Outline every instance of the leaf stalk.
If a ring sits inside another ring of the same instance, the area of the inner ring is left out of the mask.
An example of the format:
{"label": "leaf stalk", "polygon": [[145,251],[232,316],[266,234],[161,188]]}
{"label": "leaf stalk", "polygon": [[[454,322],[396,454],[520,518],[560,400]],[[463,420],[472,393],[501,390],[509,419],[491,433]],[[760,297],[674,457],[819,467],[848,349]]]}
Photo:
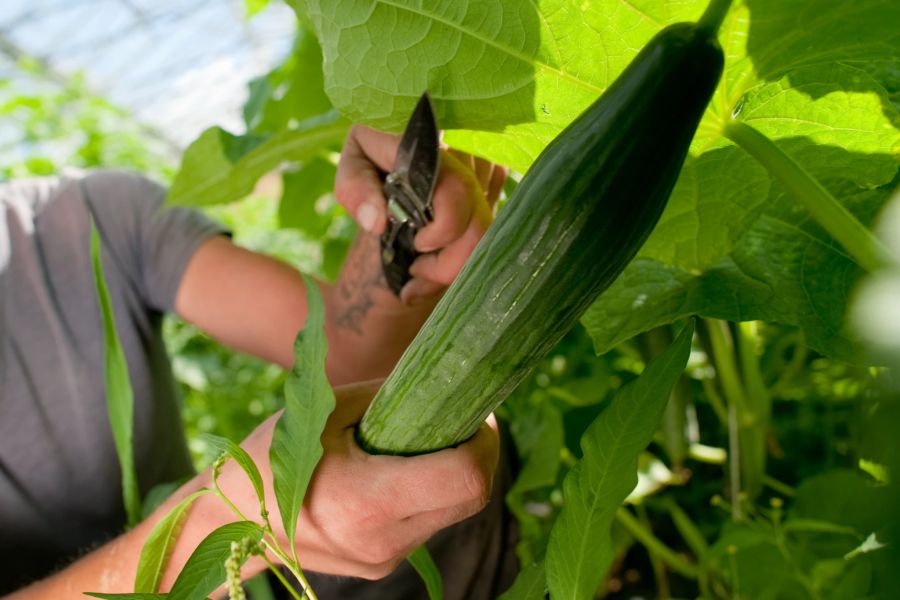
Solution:
{"label": "leaf stalk", "polygon": [[622,507],[616,512],[616,520],[633,536],[650,551],[654,553],[675,572],[689,579],[697,579],[699,575],[699,569],[661,541],[635,517],[626,508]]}
{"label": "leaf stalk", "polygon": [[859,266],[870,272],[894,261],[890,252],[869,230],[807,171],[766,136],[748,124],[732,119],[724,127],[724,136],[734,142],[757,160],[804,206],[819,225],[841,244]]}

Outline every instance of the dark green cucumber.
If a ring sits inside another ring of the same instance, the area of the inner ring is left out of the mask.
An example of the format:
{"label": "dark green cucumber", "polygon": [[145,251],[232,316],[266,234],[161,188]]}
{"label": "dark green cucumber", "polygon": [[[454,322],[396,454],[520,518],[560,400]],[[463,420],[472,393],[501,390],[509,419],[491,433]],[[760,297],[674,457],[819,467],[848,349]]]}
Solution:
{"label": "dark green cucumber", "polygon": [[375,398],[358,429],[359,444],[373,453],[416,454],[451,446],[471,436],[485,418],[544,357],[633,258],[657,222],[676,181],[696,129],[720,77],[724,60],[714,32],[685,22],[668,27],[651,40],[606,92],[544,150],[518,187]]}

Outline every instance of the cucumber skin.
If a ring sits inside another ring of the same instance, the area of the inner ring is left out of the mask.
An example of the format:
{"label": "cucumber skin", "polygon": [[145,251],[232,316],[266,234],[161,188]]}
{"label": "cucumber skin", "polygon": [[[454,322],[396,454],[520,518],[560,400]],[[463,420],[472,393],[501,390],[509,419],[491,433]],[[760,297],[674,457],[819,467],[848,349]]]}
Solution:
{"label": "cucumber skin", "polygon": [[371,453],[413,455],[453,446],[473,435],[483,421],[555,345],[633,258],[658,221],[677,179],[697,127],[721,75],[724,59],[718,41],[689,22],[662,29],[644,48],[602,96],[547,146],[532,166],[372,402],[357,431],[358,444]]}

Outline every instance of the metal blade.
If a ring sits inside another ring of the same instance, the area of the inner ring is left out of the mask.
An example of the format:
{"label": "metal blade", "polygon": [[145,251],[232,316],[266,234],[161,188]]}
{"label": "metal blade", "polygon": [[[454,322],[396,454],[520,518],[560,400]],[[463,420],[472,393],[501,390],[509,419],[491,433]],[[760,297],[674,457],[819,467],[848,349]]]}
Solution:
{"label": "metal blade", "polygon": [[387,175],[384,186],[384,194],[388,201],[389,215],[388,229],[381,235],[382,264],[389,287],[398,295],[405,284],[410,280],[409,267],[419,254],[415,249],[413,242],[417,231],[433,220],[432,195],[439,168],[439,133],[430,99],[426,91],[420,99],[412,115],[399,145],[394,170]]}
{"label": "metal blade", "polygon": [[405,181],[411,189],[414,199],[418,201],[422,209],[427,207],[430,221],[431,198],[439,167],[439,134],[433,108],[429,96],[426,91],[419,99],[404,133],[397,153],[393,174],[398,178]]}

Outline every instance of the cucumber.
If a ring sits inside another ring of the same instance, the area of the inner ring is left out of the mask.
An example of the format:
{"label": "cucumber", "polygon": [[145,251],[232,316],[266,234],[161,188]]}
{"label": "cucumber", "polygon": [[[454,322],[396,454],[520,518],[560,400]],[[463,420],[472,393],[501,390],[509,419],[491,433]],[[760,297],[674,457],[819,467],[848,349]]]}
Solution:
{"label": "cucumber", "polygon": [[691,22],[671,25],[655,36],[597,101],[555,138],[534,163],[370,405],[356,433],[359,444],[369,452],[404,455],[423,453],[451,446],[472,436],[482,422],[554,346],[633,258],[659,219],[685,159],[693,135],[718,82],[725,61],[714,31]]}

